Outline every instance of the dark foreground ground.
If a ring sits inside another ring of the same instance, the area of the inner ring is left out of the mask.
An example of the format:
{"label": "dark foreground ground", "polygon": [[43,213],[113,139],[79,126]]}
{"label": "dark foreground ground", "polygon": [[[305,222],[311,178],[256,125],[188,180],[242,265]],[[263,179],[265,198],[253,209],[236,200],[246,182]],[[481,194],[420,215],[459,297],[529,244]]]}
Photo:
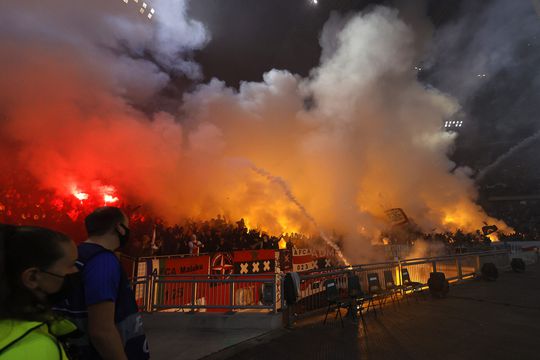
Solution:
{"label": "dark foreground ground", "polygon": [[540,266],[536,264],[528,267],[525,273],[501,272],[497,282],[485,282],[481,280],[470,280],[451,287],[447,299],[434,299],[426,297],[417,302],[413,300],[409,304],[403,303],[399,307],[387,306],[382,315],[375,317],[371,313],[366,316],[366,328],[347,320],[343,329],[338,320],[330,319],[326,326],[322,326],[322,315],[297,323],[294,330],[280,330],[271,334],[251,340],[206,358],[209,359],[261,360],[302,359],[460,359],[540,359]]}

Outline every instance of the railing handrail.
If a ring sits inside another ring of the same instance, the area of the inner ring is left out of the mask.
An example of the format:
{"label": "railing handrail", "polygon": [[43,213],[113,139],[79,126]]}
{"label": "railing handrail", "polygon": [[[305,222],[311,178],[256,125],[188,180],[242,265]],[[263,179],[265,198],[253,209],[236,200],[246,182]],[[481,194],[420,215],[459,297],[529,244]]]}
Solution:
{"label": "railing handrail", "polygon": [[269,283],[273,284],[275,281],[275,279],[217,279],[188,279],[166,280],[157,278],[155,281],[155,283],[165,284],[163,283],[251,283],[255,282],[260,283]]}
{"label": "railing handrail", "polygon": [[[430,259],[431,261],[442,258],[461,257],[481,255],[491,255],[499,252],[504,253],[508,252],[508,249],[503,249],[499,250],[494,250],[480,251],[470,252],[461,254],[441,255],[443,256],[426,257],[410,258],[400,259],[401,262],[408,261],[413,261],[423,259]],[[192,257],[204,255],[210,255],[216,253],[220,253],[218,252],[211,252],[195,254],[179,254],[163,255],[149,256],[133,257],[123,254],[121,256],[135,261],[157,259],[168,258],[166,259],[178,257],[183,258],[188,257]],[[371,263],[365,263],[353,265],[353,267],[364,266],[373,266],[387,264],[397,263],[397,260],[390,260],[388,261],[379,262]],[[342,266],[340,267],[333,267],[336,268],[348,268],[348,266]],[[322,271],[320,270],[309,270],[312,271]]]}
{"label": "railing handrail", "polygon": [[350,266],[343,266],[324,269],[313,270],[304,273],[306,278],[310,275],[320,276],[321,275],[327,275],[331,272],[338,272],[340,271],[345,272],[355,270],[365,270],[367,266],[371,269],[376,270],[380,265],[380,268],[395,266],[399,263],[402,265],[411,265],[431,262],[451,259],[471,257],[472,256],[487,256],[501,254],[505,254],[509,252],[507,249],[500,250],[480,251],[461,254],[456,254],[440,256],[412,258],[406,259],[391,260],[384,262],[358,264]]}
{"label": "railing handrail", "polygon": [[459,254],[446,255],[440,256],[419,258],[401,259],[399,260],[402,262],[408,262],[420,260],[425,259],[431,261],[437,260],[441,260],[449,258],[465,257],[472,256],[485,256],[508,253],[508,250],[504,249],[505,250],[497,250],[481,251]]}
{"label": "railing handrail", "polygon": [[253,280],[260,279],[275,277],[276,273],[264,273],[260,274],[209,274],[161,274],[137,276],[133,279],[145,279],[149,277],[162,278],[230,278],[228,277],[235,278],[253,278]]}

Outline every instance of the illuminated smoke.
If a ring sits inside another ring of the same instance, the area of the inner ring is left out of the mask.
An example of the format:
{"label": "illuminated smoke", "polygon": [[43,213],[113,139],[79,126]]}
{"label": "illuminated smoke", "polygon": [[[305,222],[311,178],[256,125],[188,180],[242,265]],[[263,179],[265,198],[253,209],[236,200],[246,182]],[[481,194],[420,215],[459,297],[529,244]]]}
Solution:
{"label": "illuminated smoke", "polygon": [[512,147],[506,152],[498,157],[497,159],[487,166],[479,171],[476,177],[476,181],[481,181],[484,177],[492,171],[496,169],[498,166],[517,152],[533,143],[540,137],[540,131],[537,132],[521,141],[517,144]]}
{"label": "illuminated smoke", "polygon": [[305,208],[296,198],[292,193],[288,185],[282,178],[274,176],[265,170],[252,166],[252,169],[257,173],[265,177],[270,181],[275,183],[279,185],[283,190],[288,199],[298,207],[302,213],[314,226],[318,230],[320,235],[326,244],[330,247],[334,249],[338,257],[342,262],[345,266],[350,266],[350,264],[343,254],[339,247],[322,231],[316,221],[308,212]]}
{"label": "illuminated smoke", "polygon": [[[165,0],[152,2],[157,12],[150,22],[134,13],[127,13],[122,1],[62,2],[63,6],[50,6],[41,1],[12,2],[0,16],[1,68],[6,70],[0,80],[0,112],[3,118],[0,135],[16,145],[2,148],[2,152],[14,160],[12,167],[23,167],[41,181],[42,186],[70,196],[76,183],[78,191],[112,184],[119,193],[103,193],[106,204],[118,197],[135,204],[143,203],[172,223],[187,217],[203,220],[220,213],[233,220],[244,218],[249,225],[274,233],[313,231],[314,220],[323,233],[345,234],[344,252],[354,260],[362,256],[365,246],[387,227],[385,209],[401,207],[424,231],[456,229],[475,230],[485,221],[505,227],[487,216],[474,202],[477,194],[468,169],[458,168],[447,158],[455,136],[441,130],[442,123],[460,108],[455,99],[419,83],[413,68],[416,57],[412,32],[398,17],[396,11],[380,7],[323,30],[323,58],[307,79],[281,69],[264,73],[262,82],[244,82],[235,90],[217,79],[201,84],[178,100],[180,112],[173,114],[157,109],[149,115],[134,105],[155,99],[169,82],[170,72],[182,72],[193,78],[201,75],[198,65],[189,60],[190,50],[201,47],[209,39],[202,25],[186,18],[186,2]],[[265,178],[245,166],[246,162],[266,171]],[[268,176],[284,182],[268,181]]]}

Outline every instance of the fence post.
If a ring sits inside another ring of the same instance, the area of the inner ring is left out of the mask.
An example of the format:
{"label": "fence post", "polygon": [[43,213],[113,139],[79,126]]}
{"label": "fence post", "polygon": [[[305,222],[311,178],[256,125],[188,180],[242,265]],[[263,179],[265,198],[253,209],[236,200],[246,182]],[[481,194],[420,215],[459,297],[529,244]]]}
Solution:
{"label": "fence post", "polygon": [[231,311],[234,311],[234,283],[231,278],[230,287],[230,301]]}
{"label": "fence post", "polygon": [[278,286],[278,282],[279,274],[275,273],[277,274],[274,274],[274,281],[273,286],[274,290],[273,303],[273,312],[274,314],[277,313],[277,297],[278,291],[277,293]]}
{"label": "fence post", "polygon": [[138,258],[133,258],[132,267],[132,279],[137,279],[138,277],[138,270],[139,266],[138,265],[139,261]]}
{"label": "fence post", "polygon": [[148,312],[152,312],[152,307],[151,309],[149,298],[150,290],[150,286],[152,286],[152,277],[150,276],[146,276],[145,280],[144,289],[144,293],[143,297],[144,301],[143,306],[144,311]]}
{"label": "fence post", "polygon": [[432,264],[433,272],[437,272],[436,260],[432,261]]}
{"label": "fence post", "polygon": [[458,279],[461,280],[462,280],[463,276],[462,269],[462,264],[461,257],[457,256],[459,257],[456,257],[456,263],[458,275]]}
{"label": "fence post", "polygon": [[405,293],[402,286],[400,285],[403,285],[403,281],[402,266],[401,261],[399,257],[399,255],[397,259],[398,265],[398,275],[399,283],[401,291],[401,294],[402,296],[406,294]]}
{"label": "fence post", "polygon": [[477,276],[478,275],[480,274],[480,255],[476,255],[475,258],[476,256],[476,262],[475,266],[476,266],[475,272]]}
{"label": "fence post", "polygon": [[191,311],[194,312],[195,310],[195,287],[196,289],[195,284],[196,286],[195,280],[193,283],[192,281],[192,286],[191,307]]}
{"label": "fence post", "polygon": [[150,295],[148,301],[148,306],[150,307],[151,311],[152,312],[156,310],[155,305],[154,307],[155,303],[154,298],[155,298],[156,286],[158,286],[158,282],[156,280],[156,275],[152,274],[150,276]]}
{"label": "fence post", "polygon": [[281,308],[283,312],[285,308],[284,293],[284,275],[283,277],[280,273],[280,296]]}

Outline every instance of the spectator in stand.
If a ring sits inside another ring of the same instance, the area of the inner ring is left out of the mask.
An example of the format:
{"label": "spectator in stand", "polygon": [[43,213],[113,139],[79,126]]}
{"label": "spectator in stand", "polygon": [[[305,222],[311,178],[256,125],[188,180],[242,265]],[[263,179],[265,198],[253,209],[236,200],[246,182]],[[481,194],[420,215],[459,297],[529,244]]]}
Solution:
{"label": "spectator in stand", "polygon": [[188,244],[190,252],[190,255],[194,255],[195,256],[199,255],[200,251],[200,248],[204,247],[204,246],[197,238],[196,234],[192,234],[191,239]]}
{"label": "spectator in stand", "polygon": [[216,248],[216,251],[219,252],[224,252],[231,251],[232,249],[231,245],[227,243],[223,237],[221,237],[219,243]]}

